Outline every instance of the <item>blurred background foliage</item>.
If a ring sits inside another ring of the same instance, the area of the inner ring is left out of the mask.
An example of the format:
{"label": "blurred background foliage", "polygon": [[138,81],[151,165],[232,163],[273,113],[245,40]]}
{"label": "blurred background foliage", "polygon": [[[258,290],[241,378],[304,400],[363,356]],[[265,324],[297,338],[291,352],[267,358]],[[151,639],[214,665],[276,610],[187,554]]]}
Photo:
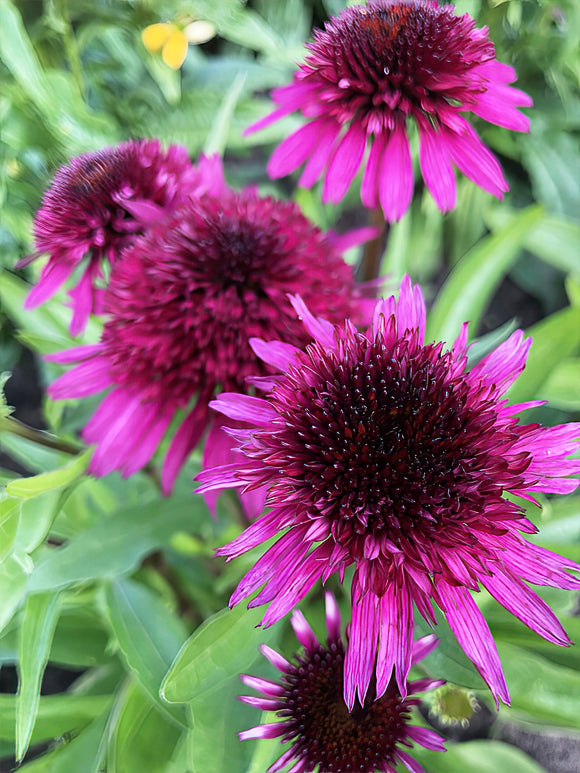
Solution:
{"label": "blurred background foliage", "polygon": [[[31,227],[43,193],[57,168],[72,156],[132,137],[149,136],[185,145],[194,160],[201,151],[225,153],[227,180],[236,188],[256,180],[262,191],[295,199],[309,217],[325,228],[366,224],[356,184],[339,207],[321,206],[319,190],[294,190],[293,181],[269,182],[264,171],[269,152],[299,121],[292,116],[245,140],[242,130],[270,110],[269,89],[289,81],[313,27],[345,7],[343,0],[33,0],[0,0],[1,117],[0,194],[0,371],[13,372],[0,407],[3,488],[0,494],[0,657],[3,692],[0,696],[0,756],[6,769],[23,758],[25,773],[238,773],[262,773],[279,752],[277,742],[237,743],[235,732],[257,723],[256,713],[236,700],[239,672],[270,673],[258,659],[258,644],[267,640],[291,654],[293,642],[283,624],[264,632],[254,627],[261,615],[242,609],[224,613],[228,596],[253,557],[243,558],[228,567],[212,559],[213,549],[241,531],[235,498],[221,497],[217,521],[211,521],[203,500],[190,494],[199,459],[195,455],[181,474],[173,497],[160,501],[152,469],[123,482],[116,474],[97,481],[83,474],[90,458],[77,437],[95,403],[50,403],[41,391],[60,371],[39,356],[71,345],[64,294],[31,313],[21,307],[39,265],[15,273],[15,261],[33,250]],[[388,232],[381,270],[393,283],[407,271],[422,284],[430,305],[429,335],[450,341],[465,318],[472,321],[473,358],[481,357],[519,325],[535,338],[527,370],[510,392],[512,400],[549,399],[527,419],[552,424],[580,417],[580,6],[576,0],[459,0],[456,7],[489,27],[499,60],[516,66],[519,87],[534,97],[530,135],[518,135],[496,127],[480,127],[483,138],[500,158],[512,189],[502,204],[461,178],[456,210],[444,217],[418,183],[411,211]],[[543,641],[482,593],[481,603],[497,641],[514,702],[497,716],[481,681],[443,623],[438,630],[444,643],[425,663],[426,671],[470,690],[476,710],[446,728],[463,742],[450,744],[446,755],[415,753],[430,773],[569,772],[580,758],[580,658],[577,648],[561,649]],[[214,23],[218,35],[203,46],[190,45],[183,67],[174,71],[142,44],[141,30],[158,21],[184,26],[196,18]],[[580,504],[573,495],[530,506],[529,517],[541,526],[537,541],[580,561]],[[573,640],[580,641],[580,604],[577,594],[542,589]],[[322,631],[322,598],[315,591],[302,607]],[[98,339],[99,322],[91,323],[84,341]]]}

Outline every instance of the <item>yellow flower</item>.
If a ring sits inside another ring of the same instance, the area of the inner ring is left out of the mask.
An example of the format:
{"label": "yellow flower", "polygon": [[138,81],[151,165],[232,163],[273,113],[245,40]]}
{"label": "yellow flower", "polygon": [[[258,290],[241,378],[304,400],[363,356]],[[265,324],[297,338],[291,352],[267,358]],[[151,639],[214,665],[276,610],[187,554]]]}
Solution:
{"label": "yellow flower", "polygon": [[188,44],[200,44],[208,41],[216,35],[216,28],[211,22],[200,20],[194,20],[183,28],[173,23],[158,23],[150,25],[143,29],[141,34],[143,43],[152,54],[161,51],[162,60],[170,67],[176,70],[181,67],[186,57]]}

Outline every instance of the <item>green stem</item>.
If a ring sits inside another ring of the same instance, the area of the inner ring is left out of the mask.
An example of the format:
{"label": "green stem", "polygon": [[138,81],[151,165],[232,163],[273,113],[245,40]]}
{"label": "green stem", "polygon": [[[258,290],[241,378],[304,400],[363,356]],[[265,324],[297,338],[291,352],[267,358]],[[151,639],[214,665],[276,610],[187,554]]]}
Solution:
{"label": "green stem", "polygon": [[[48,432],[36,429],[24,424],[15,418],[9,416],[0,419],[0,432],[5,431],[23,438],[38,445],[73,456],[76,456],[83,452],[85,447],[79,443],[78,444],[63,440]],[[162,487],[159,473],[156,467],[150,462],[143,468],[143,472],[147,475],[156,487],[161,491]]]}
{"label": "green stem", "polygon": [[75,456],[83,451],[83,446],[65,441],[48,432],[30,427],[12,417],[4,417],[0,423],[0,430],[4,430],[39,445],[64,453]]}

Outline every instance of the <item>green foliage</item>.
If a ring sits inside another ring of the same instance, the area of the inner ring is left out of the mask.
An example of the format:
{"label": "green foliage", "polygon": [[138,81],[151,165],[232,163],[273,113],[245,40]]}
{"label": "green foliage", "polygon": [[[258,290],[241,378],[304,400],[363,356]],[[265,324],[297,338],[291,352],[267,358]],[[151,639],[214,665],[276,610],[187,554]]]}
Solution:
{"label": "green foliage", "polygon": [[[237,502],[223,495],[213,520],[202,498],[190,493],[200,454],[189,461],[171,498],[159,494],[158,467],[164,448],[145,470],[124,481],[115,473],[97,481],[86,474],[91,454],[78,437],[96,402],[44,403],[45,430],[32,429],[14,417],[2,392],[0,403],[0,436],[3,464],[0,494],[0,664],[17,666],[18,695],[0,694],[0,756],[23,758],[22,773],[263,773],[282,749],[276,741],[239,744],[235,733],[259,723],[258,712],[238,701],[240,673],[265,671],[258,645],[285,641],[286,623],[265,630],[258,625],[264,609],[226,608],[230,593],[252,559],[241,558],[226,569],[213,550],[241,532]],[[125,0],[55,0],[33,3],[0,0],[0,119],[4,128],[0,150],[0,371],[16,369],[27,349],[33,351],[43,387],[62,371],[41,356],[79,344],[69,334],[70,311],[63,291],[35,310],[24,310],[24,300],[44,261],[15,272],[16,261],[33,251],[32,220],[55,170],[74,155],[140,135],[184,144],[194,159],[200,152],[225,154],[228,182],[235,188],[257,183],[264,193],[293,198],[324,229],[368,224],[355,185],[339,207],[322,206],[319,186],[310,191],[293,188],[295,177],[276,183],[266,179],[264,166],[271,149],[301,122],[292,116],[247,139],[243,128],[272,110],[268,91],[290,81],[314,22],[345,7],[345,0]],[[510,401],[548,400],[551,405],[528,414],[548,424],[578,419],[580,408],[580,144],[580,7],[575,0],[459,0],[454,5],[488,25],[500,59],[517,67],[519,87],[534,96],[530,135],[517,135],[495,127],[477,127],[505,167],[511,190],[500,204],[465,178],[458,180],[457,207],[445,217],[418,185],[410,211],[388,231],[381,271],[386,292],[407,272],[422,282],[429,306],[428,337],[452,342],[463,322],[470,320],[470,364],[477,362],[525,322],[533,342],[526,369],[508,393]],[[512,697],[512,708],[501,707],[498,719],[578,730],[580,684],[578,648],[558,648],[536,635],[482,592],[476,597],[497,642]],[[522,751],[489,739],[449,745],[445,756],[415,747],[412,752],[429,773],[540,773],[541,768]],[[190,46],[182,70],[174,71],[143,47],[140,32],[159,20],[185,23],[194,17],[214,22],[219,36],[206,46]],[[527,516],[540,526],[537,543],[580,561],[580,513],[577,497],[569,496],[529,506]],[[436,632],[442,643],[416,670],[472,689],[481,701],[491,703],[484,683],[439,614]],[[573,640],[580,641],[577,596],[541,589]],[[82,671],[67,691],[54,696],[40,693],[46,666]],[[81,343],[98,342],[103,324],[91,319]],[[306,598],[316,631],[322,629],[322,604]],[[501,303],[505,288],[529,301],[527,308]],[[416,620],[418,633],[430,632],[424,621]],[[356,264],[361,250],[353,250],[348,259]],[[31,760],[26,750],[43,753]]]}

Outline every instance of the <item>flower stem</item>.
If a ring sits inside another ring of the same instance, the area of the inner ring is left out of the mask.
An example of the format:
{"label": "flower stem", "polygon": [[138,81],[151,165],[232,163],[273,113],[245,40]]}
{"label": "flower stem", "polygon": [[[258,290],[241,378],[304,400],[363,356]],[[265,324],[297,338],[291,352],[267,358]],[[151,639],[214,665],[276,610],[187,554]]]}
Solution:
{"label": "flower stem", "polygon": [[39,430],[28,426],[13,417],[4,417],[0,422],[0,430],[6,431],[30,441],[36,444],[64,453],[75,456],[83,451],[83,446],[63,440],[43,430]]}
{"label": "flower stem", "polygon": [[371,211],[368,224],[379,229],[378,235],[372,240],[366,243],[361,259],[357,268],[357,280],[360,282],[367,282],[377,279],[380,275],[381,264],[388,230],[388,225],[386,222],[381,208]]}

